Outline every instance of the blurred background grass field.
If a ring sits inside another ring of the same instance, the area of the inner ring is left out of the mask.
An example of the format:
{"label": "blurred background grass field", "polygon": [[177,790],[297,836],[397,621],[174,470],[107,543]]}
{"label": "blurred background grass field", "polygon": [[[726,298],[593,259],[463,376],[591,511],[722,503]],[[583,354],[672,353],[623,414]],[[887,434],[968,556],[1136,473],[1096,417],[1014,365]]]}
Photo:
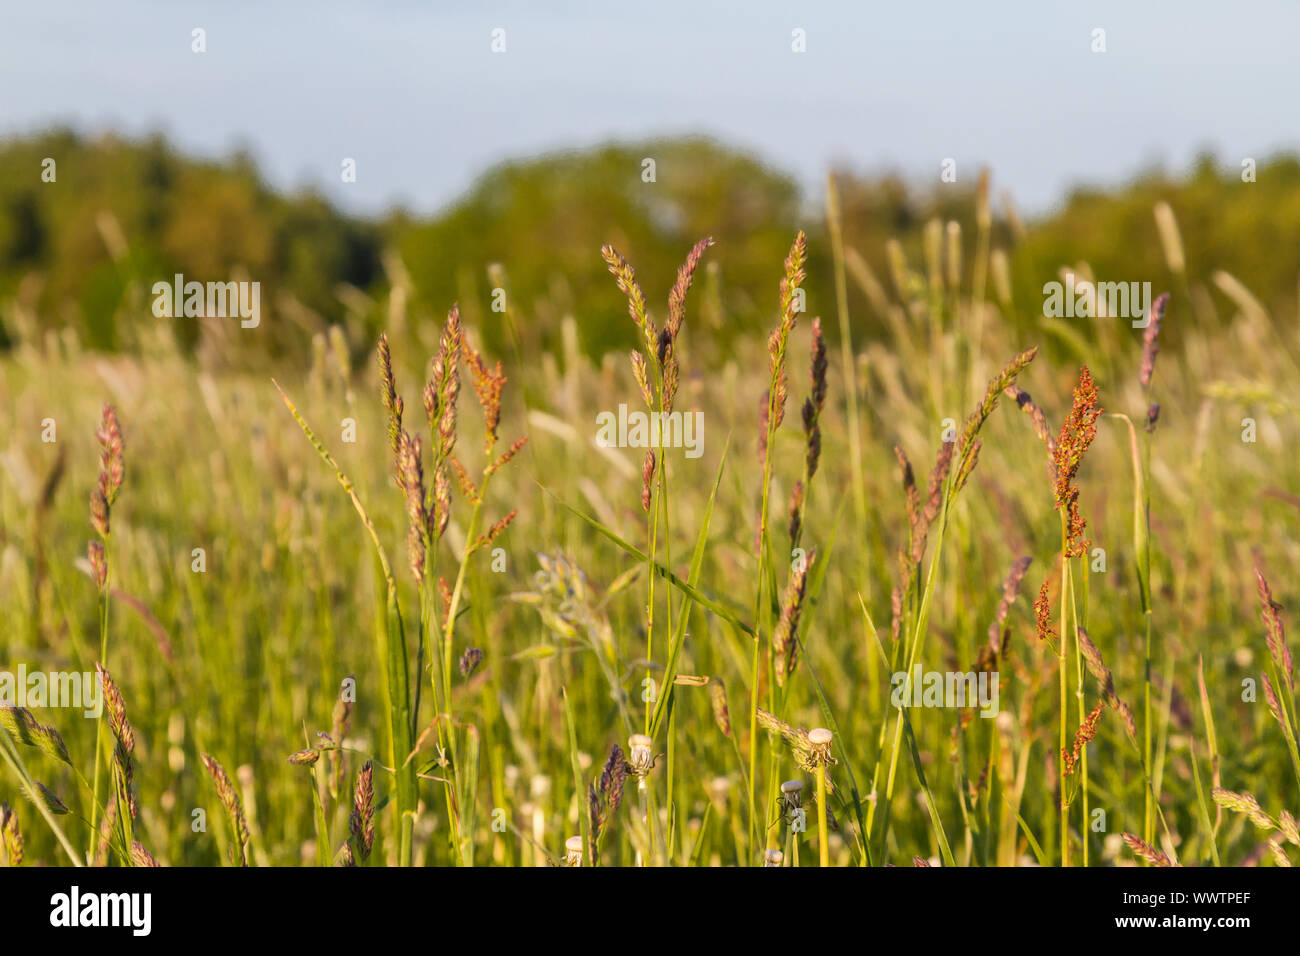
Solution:
{"label": "blurred background grass field", "polygon": [[[1242,702],[1242,679],[1259,676],[1267,653],[1251,569],[1257,549],[1284,606],[1296,553],[1296,345],[1293,242],[1251,252],[1259,235],[1287,229],[1293,161],[1265,167],[1276,201],[1207,165],[1190,181],[1145,180],[1112,195],[1079,195],[1053,220],[1021,225],[995,202],[986,263],[978,266],[974,193],[937,206],[885,184],[842,180],[848,300],[861,407],[866,515],[855,515],[825,221],[772,172],[736,179],[740,157],[703,143],[662,143],[659,155],[694,154],[695,186],[675,201],[684,223],[656,231],[633,200],[572,208],[550,188],[513,190],[481,229],[473,197],[440,221],[399,225],[350,222],[317,201],[268,197],[247,169],[191,165],[155,143],[78,143],[101,168],[135,169],[68,205],[9,199],[3,390],[3,591],[6,661],[47,670],[93,670],[97,602],[84,560],[100,403],[116,405],[126,437],[127,479],[115,516],[111,661],[139,738],[140,827],[165,863],[218,863],[220,840],[190,831],[191,808],[219,805],[195,768],[197,740],[241,775],[257,862],[312,860],[312,802],[305,772],[285,759],[329,725],[340,681],[355,674],[359,691],[350,747],[381,752],[384,733],[371,631],[377,602],[367,545],[346,499],[286,414],[269,380],[274,373],[354,480],[399,568],[406,520],[390,472],[373,350],[378,330],[388,331],[408,404],[415,402],[448,304],[458,300],[472,339],[502,360],[508,376],[502,436],[529,435],[528,446],[490,491],[489,511],[520,510],[504,537],[505,571],[494,574],[489,553],[474,557],[456,646],[484,649],[483,669],[455,692],[482,735],[481,820],[501,806],[521,832],[556,854],[577,820],[559,688],[570,692],[585,771],[594,776],[622,729],[593,645],[613,641],[622,691],[637,700],[644,647],[644,593],[635,562],[556,504],[567,501],[644,548],[639,451],[594,447],[596,414],[638,399],[625,354],[636,334],[598,257],[599,240],[619,242],[659,312],[674,260],[706,229],[718,238],[688,302],[680,408],[705,410],[703,458],[668,457],[674,487],[671,553],[686,562],[725,446],[729,448],[700,581],[707,593],[742,608],[755,572],[757,411],[768,373],[761,331],[774,323],[782,248],[798,225],[810,232],[808,315],[822,314],[832,353],[822,472],[809,493],[808,536],[828,565],[803,641],[864,778],[872,773],[890,685],[857,602],[861,596],[888,642],[889,600],[906,523],[893,443],[926,474],[947,417],[960,423],[1004,358],[1034,344],[1042,350],[1021,383],[1058,424],[1081,363],[1095,372],[1104,408],[1142,419],[1141,332],[1124,319],[1044,319],[1039,286],[1057,270],[1143,276],[1172,294],[1152,391],[1161,408],[1151,465],[1160,797],[1184,856],[1209,860],[1190,763],[1276,812],[1295,804],[1284,743],[1263,702]],[[1012,402],[991,418],[971,491],[956,505],[934,609],[930,667],[966,670],[991,622],[1006,569],[1022,554],[1035,559],[1011,616],[1013,673],[1003,673],[1001,733],[1023,764],[1002,781],[1040,842],[1049,840],[1053,806],[1052,658],[1035,636],[1029,602],[1054,560],[1056,518],[1037,440]],[[1141,684],[1140,616],[1131,540],[1131,467],[1123,424],[1106,418],[1082,471],[1084,513],[1107,570],[1090,575],[1089,627],[1130,697]],[[713,722],[707,689],[677,687],[679,850],[707,863],[745,862],[744,812],[737,754]],[[243,267],[278,291],[260,330],[241,330],[236,320],[154,319],[148,287],[157,276],[229,274]],[[747,637],[697,607],[678,670],[722,679],[745,752]],[[1092,744],[1095,801],[1108,810],[1108,831],[1093,836],[1099,860],[1124,858],[1115,836],[1141,818],[1141,786],[1117,723]],[[950,712],[932,711],[917,720],[918,746],[950,833],[962,831]],[[566,159],[586,195],[636,196],[639,148]],[[894,809],[889,861],[936,855],[929,820],[908,780]],[[201,227],[187,240],[164,210],[186,188],[210,199],[213,224],[240,208],[249,221],[224,247]],[[789,421],[774,446],[776,513],[797,479],[803,438]],[[541,853],[522,836],[483,832],[476,862],[538,863]],[[1229,815],[1218,829],[1218,851],[1231,863],[1258,857],[1262,842],[1245,819]],[[995,806],[993,841],[1002,863],[1034,859],[1018,825]],[[694,187],[749,210],[755,229],[696,207]],[[488,181],[547,182],[563,174],[555,160],[492,174]],[[791,339],[792,395],[806,391],[807,323]],[[93,754],[90,720],[56,720],[74,754]],[[802,727],[819,722],[814,692],[796,682],[789,712]],[[76,806],[74,778],[36,756],[37,775]],[[1195,675],[1201,656],[1218,740],[1210,755]],[[1159,201],[1180,220],[1184,267],[1156,224]],[[53,862],[52,839],[25,815],[29,856]],[[1215,229],[1201,238],[1182,221],[1247,223],[1235,245]],[[421,816],[419,852],[437,861],[436,813]],[[267,235],[265,261],[241,260],[245,230]],[[50,151],[43,143],[10,145],[6,163]],[[489,243],[494,221],[512,225],[513,249]],[[508,288],[508,312],[491,312],[491,288]],[[974,271],[987,275],[984,302],[970,297]],[[960,263],[946,237],[948,221],[960,228]],[[192,572],[192,548],[204,548],[207,572]],[[340,440],[346,418],[357,421],[356,444]],[[41,442],[45,418],[56,421],[57,442]],[[1244,418],[1256,420],[1256,442],[1242,441]],[[459,250],[439,235],[475,237]],[[631,860],[620,840],[610,862]],[[291,226],[314,215],[323,229]]]}

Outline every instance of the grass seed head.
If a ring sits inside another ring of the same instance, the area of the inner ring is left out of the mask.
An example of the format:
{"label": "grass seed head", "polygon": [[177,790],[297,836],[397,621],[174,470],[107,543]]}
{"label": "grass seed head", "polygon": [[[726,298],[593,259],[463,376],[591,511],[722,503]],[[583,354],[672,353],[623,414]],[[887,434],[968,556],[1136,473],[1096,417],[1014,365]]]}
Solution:
{"label": "grass seed head", "polygon": [[609,270],[615,277],[618,287],[628,299],[628,311],[637,328],[642,334],[647,357],[657,354],[658,333],[647,312],[646,299],[637,281],[634,269],[612,245],[604,245],[601,250],[601,254]]}
{"label": "grass seed head", "polygon": [[130,857],[132,865],[136,867],[151,868],[161,867],[159,863],[147,849],[138,841],[133,841],[130,850]]}
{"label": "grass seed head", "polygon": [[[386,333],[380,335],[377,350],[377,357],[381,378],[380,390],[381,402],[387,417],[387,433],[388,441],[396,463],[400,448],[404,402],[396,389],[390,349]],[[396,481],[401,485],[400,467],[396,474]]]}
{"label": "grass seed head", "polygon": [[989,628],[989,647],[998,651],[1002,644],[1002,634],[1011,606],[1018,598],[1023,580],[1032,560],[1031,556],[1021,556],[1011,567],[1002,585],[1002,595],[994,619]]}
{"label": "grass seed head", "polygon": [[1155,360],[1159,350],[1158,339],[1162,321],[1170,298],[1168,293],[1162,293],[1151,305],[1148,318],[1148,324],[1145,330],[1143,340],[1143,349],[1140,368],[1140,383],[1144,389],[1150,386],[1153,373]]}
{"label": "grass seed head", "polygon": [[97,589],[101,595],[105,593],[107,587],[108,567],[104,547],[101,541],[91,540],[87,546],[88,559],[91,566],[93,578]]}
{"label": "grass seed head", "polygon": [[3,846],[6,856],[7,864],[13,868],[21,864],[24,856],[24,843],[19,826],[16,813],[6,804],[0,802],[0,842]]}
{"label": "grass seed head", "polygon": [[1284,625],[1280,616],[1281,606],[1273,600],[1270,587],[1258,563],[1255,568],[1256,581],[1266,633],[1266,640],[1269,652],[1288,690],[1294,693],[1294,666],[1292,653],[1286,638]]}
{"label": "grass seed head", "polygon": [[213,782],[219,799],[232,826],[235,838],[235,844],[232,848],[233,862],[238,866],[245,866],[247,862],[247,850],[250,834],[242,803],[238,793],[221,764],[213,757],[205,753],[200,756]]}
{"label": "grass seed head", "polygon": [[1098,399],[1098,389],[1087,366],[1082,366],[1071,409],[1060,431],[1055,452],[1056,473],[1055,496],[1057,508],[1067,510],[1067,537],[1065,551],[1067,557],[1076,557],[1086,553],[1089,543],[1082,536],[1087,521],[1080,516],[1078,506],[1079,489],[1076,482],[1078,472],[1083,456],[1096,436],[1096,423],[1102,412]]}
{"label": "grass seed head", "polygon": [[0,726],[18,741],[39,750],[47,755],[72,767],[72,762],[64,740],[56,728],[40,723],[28,708],[0,705]]}
{"label": "grass seed head", "polygon": [[373,802],[374,798],[372,761],[367,760],[358,773],[353,798],[353,807],[349,820],[349,827],[356,851],[363,860],[369,857],[373,844],[375,834]]}
{"label": "grass seed head", "polygon": [[297,766],[314,767],[322,753],[317,749],[311,748],[298,751],[288,757],[288,762],[293,765]]}
{"label": "grass seed head", "polygon": [[782,601],[782,612],[772,637],[772,646],[775,659],[775,676],[778,686],[784,686],[786,679],[794,673],[798,663],[798,629],[806,592],[807,574],[815,558],[815,549],[793,566]]}
{"label": "grass seed head", "polygon": [[644,511],[649,512],[651,503],[652,485],[656,467],[656,457],[653,450],[648,449],[643,460],[641,499],[641,504]]}
{"label": "grass seed head", "polygon": [[33,781],[30,788],[24,785],[23,792],[34,804],[43,806],[55,815],[64,815],[71,813],[69,809],[54,792],[38,781]]}
{"label": "grass seed head", "polygon": [[706,249],[712,245],[714,241],[710,236],[696,242],[679,268],[676,280],[670,292],[668,313],[665,328],[671,339],[675,340],[679,333],[685,316],[685,299],[693,280],[693,276]]}
{"label": "grass seed head", "polygon": [[1153,867],[1170,867],[1174,865],[1165,853],[1148,844],[1134,834],[1124,832],[1123,840],[1136,855]]}
{"label": "grass seed head", "polygon": [[1254,795],[1247,793],[1241,793],[1215,787],[1212,791],[1212,798],[1216,804],[1237,813],[1245,815],[1259,828],[1268,830],[1275,829],[1277,825],[1268,814],[1263,811]]}
{"label": "grass seed head", "polygon": [[711,677],[709,687],[711,707],[716,724],[724,736],[730,737],[732,733],[732,726],[730,717],[725,687],[720,677]]}
{"label": "grass seed head", "polygon": [[1105,664],[1099,651],[1083,627],[1077,629],[1077,636],[1080,652],[1088,669],[1098,681],[1103,698],[1120,716],[1131,740],[1136,740],[1136,728],[1133,714],[1128,704],[1118,697],[1115,688],[1113,674]]}
{"label": "grass seed head", "polygon": [[483,659],[484,655],[482,650],[474,647],[469,647],[462,655],[459,662],[459,669],[463,678],[468,679],[477,669]]}

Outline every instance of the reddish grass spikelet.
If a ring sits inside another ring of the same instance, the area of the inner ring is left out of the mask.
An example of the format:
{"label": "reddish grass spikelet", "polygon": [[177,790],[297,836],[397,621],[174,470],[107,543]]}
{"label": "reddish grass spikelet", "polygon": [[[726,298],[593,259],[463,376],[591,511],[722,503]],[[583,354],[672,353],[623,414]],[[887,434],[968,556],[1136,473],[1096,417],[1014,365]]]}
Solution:
{"label": "reddish grass spikelet", "polygon": [[798,662],[798,628],[806,592],[807,575],[816,555],[815,548],[793,567],[783,596],[781,616],[772,636],[775,678],[778,686],[784,686],[786,679],[794,673]]}
{"label": "reddish grass spikelet", "polygon": [[926,496],[917,514],[912,533],[912,544],[910,557],[913,564],[919,563],[924,556],[928,540],[929,531],[933,523],[938,517],[942,508],[944,489],[951,466],[955,447],[953,442],[942,442],[928,480]]}
{"label": "reddish grass spikelet", "polygon": [[1064,764],[1064,771],[1066,775],[1072,774],[1080,759],[1083,748],[1095,737],[1102,713],[1107,703],[1103,700],[1098,702],[1077,730],[1073,744],[1073,751],[1062,749],[1061,754]]}
{"label": "reddish grass spikelet", "polygon": [[1011,606],[1018,598],[1023,580],[1032,561],[1031,556],[1022,556],[1013,563],[1002,583],[1002,596],[996,611],[994,620],[990,625],[988,633],[990,648],[996,650],[1001,646],[1003,639],[1003,631]]}
{"label": "reddish grass spikelet", "polygon": [[465,343],[462,349],[464,359],[471,372],[471,379],[485,419],[485,433],[484,450],[489,454],[497,442],[501,411],[501,394],[507,378],[503,372],[501,363],[497,362],[494,369],[490,369],[481,354]]}
{"label": "reddish grass spikelet", "polygon": [[430,378],[424,393],[425,407],[431,433],[437,436],[438,444],[435,461],[439,463],[451,453],[456,443],[456,428],[460,385],[459,368],[464,339],[458,306],[454,304],[450,310],[440,340],[439,349],[431,363]]}
{"label": "reddish grass spikelet", "polygon": [[1284,736],[1289,735],[1289,728],[1276,692],[1267,674],[1262,674],[1261,678],[1266,704],[1271,715],[1283,730]]}
{"label": "reddish grass spikelet", "polygon": [[90,540],[87,546],[88,559],[91,566],[93,578],[97,589],[101,594],[105,593],[107,587],[108,567],[104,548],[101,541]]}
{"label": "reddish grass spikelet", "polygon": [[1045,579],[1042,585],[1038,596],[1033,605],[1036,631],[1038,638],[1050,644],[1053,638],[1053,627],[1051,617],[1051,611],[1049,599],[1049,582]]}
{"label": "reddish grass spikelet", "polygon": [[408,557],[412,576],[417,583],[423,580],[430,533],[429,517],[427,513],[422,460],[422,445],[419,438],[412,438],[408,432],[402,431],[399,437],[399,447],[397,459],[398,478],[405,498],[408,521]]}
{"label": "reddish grass spikelet", "polygon": [[685,314],[684,301],[692,283],[694,274],[705,250],[713,244],[714,240],[709,236],[698,241],[689,252],[683,264],[679,267],[676,280],[669,296],[669,309],[665,328],[671,338],[675,340],[680,330]]}
{"label": "reddish grass spikelet", "polygon": [[430,524],[429,531],[431,539],[440,539],[445,533],[451,515],[451,490],[445,465],[439,465],[435,470],[430,495],[429,507],[427,513]]}
{"label": "reddish grass spikelet", "polygon": [[117,739],[128,754],[133,753],[135,744],[134,732],[127,718],[124,700],[119,690],[108,671],[97,661],[96,671],[103,693],[105,707],[108,713],[110,727]]}
{"label": "reddish grass spikelet", "polygon": [[486,533],[478,538],[474,543],[473,550],[490,546],[496,539],[513,521],[517,517],[518,509],[512,509],[509,513],[492,525]]}
{"label": "reddish grass spikelet", "polygon": [[1294,694],[1294,667],[1292,653],[1286,638],[1284,626],[1280,615],[1281,605],[1273,600],[1271,590],[1261,569],[1257,563],[1255,567],[1255,573],[1263,620],[1266,631],[1266,641],[1271,656],[1288,689]]}
{"label": "reddish grass spikelet", "polygon": [[500,456],[486,469],[485,476],[490,476],[498,471],[510,462],[527,443],[528,440],[526,436],[515,440],[507,450]]}
{"label": "reddish grass spikelet", "polygon": [[656,467],[656,457],[654,451],[648,449],[643,460],[641,498],[641,504],[644,511],[650,512],[652,484]]}
{"label": "reddish grass spikelet", "polygon": [[804,486],[802,480],[797,480],[792,491],[788,512],[788,532],[792,547],[797,547],[801,536],[802,528],[802,518],[804,503]]}
{"label": "reddish grass spikelet", "polygon": [[893,450],[900,467],[901,479],[906,501],[906,512],[909,523],[909,528],[915,528],[920,512],[920,496],[916,484],[912,465],[900,445],[895,444]]}
{"label": "reddish grass spikelet", "polygon": [[720,677],[714,676],[710,680],[709,686],[711,707],[716,724],[724,736],[730,737],[732,733],[732,725],[730,717],[725,685]]}
{"label": "reddish grass spikelet", "polygon": [[1157,867],[1170,867],[1175,866],[1166,854],[1148,844],[1136,835],[1127,832],[1123,834],[1123,839],[1135,855],[1146,861],[1149,865]]}
{"label": "reddish grass spikelet", "polygon": [[100,470],[96,486],[92,493],[90,503],[91,524],[100,537],[107,540],[111,529],[110,514],[124,480],[124,443],[115,408],[110,404],[104,404],[102,411],[101,423],[96,436],[101,447],[100,460]]}
{"label": "reddish grass spikelet", "polygon": [[472,504],[477,504],[480,500],[479,490],[469,475],[467,470],[457,457],[453,455],[448,459],[456,476],[462,495]]}
{"label": "reddish grass spikelet", "polygon": [[133,866],[147,868],[154,868],[161,867],[159,863],[147,849],[138,841],[133,841],[130,850],[130,859]]}
{"label": "reddish grass spikelet", "polygon": [[1083,456],[1096,436],[1096,423],[1102,412],[1098,399],[1098,391],[1089,369],[1082,365],[1078,384],[1075,386],[1072,406],[1062,426],[1055,451],[1056,477],[1054,492],[1057,510],[1065,509],[1067,514],[1067,541],[1065,551],[1066,557],[1076,557],[1086,553],[1089,542],[1081,537],[1087,521],[1079,515],[1078,505],[1079,489],[1076,483],[1077,475]]}
{"label": "reddish grass spikelet", "polygon": [[373,844],[375,832],[374,819],[373,764],[368,759],[358,773],[357,779],[354,789],[353,808],[349,818],[349,827],[355,851],[363,860],[369,857]]}

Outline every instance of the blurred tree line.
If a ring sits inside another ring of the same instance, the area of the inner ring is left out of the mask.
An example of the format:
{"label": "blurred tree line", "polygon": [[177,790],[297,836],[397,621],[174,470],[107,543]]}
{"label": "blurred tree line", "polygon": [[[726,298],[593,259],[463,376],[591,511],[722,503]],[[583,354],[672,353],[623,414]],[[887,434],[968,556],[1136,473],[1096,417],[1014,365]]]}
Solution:
{"label": "blurred tree line", "polygon": [[[375,220],[346,216],[316,191],[287,195],[269,188],[245,153],[215,163],[181,156],[158,136],[139,141],[55,131],[0,143],[0,303],[20,301],[43,329],[73,328],[90,348],[131,349],[132,323],[153,321],[148,288],[180,272],[189,280],[255,279],[262,283],[263,333],[245,341],[262,354],[293,355],[307,349],[313,332],[345,320],[369,341],[389,320],[385,302],[397,283],[415,320],[440,317],[454,300],[472,314],[487,315],[494,286],[503,282],[525,348],[553,348],[563,316],[575,316],[585,348],[594,353],[634,345],[625,305],[599,255],[600,244],[612,243],[633,262],[652,306],[660,315],[678,263],[697,237],[711,234],[717,241],[692,320],[710,326],[720,342],[773,324],[781,264],[797,227],[810,233],[810,310],[831,316],[835,307],[822,195],[806,196],[794,179],[743,153],[704,139],[659,140],[509,162],[487,171],[463,197],[432,217],[396,212]],[[1240,170],[1203,155],[1185,177],[1153,170],[1116,189],[1079,188],[1047,215],[1023,223],[993,185],[992,244],[1008,254],[1016,321],[1034,322],[1042,310],[1042,284],[1084,260],[1101,281],[1151,280],[1157,289],[1178,288],[1163,252],[1152,210],[1163,199],[1176,214],[1191,275],[1223,269],[1238,277],[1276,315],[1294,316],[1300,264],[1300,160],[1287,156],[1259,162],[1255,182],[1243,183]],[[896,175],[870,176],[837,171],[845,238],[889,289],[888,239],[898,239],[914,268],[923,264],[924,225],[935,218],[960,223],[966,270],[975,247],[975,181],[919,188]],[[879,321],[859,287],[850,281],[851,312],[861,335]],[[489,348],[505,349],[509,323],[482,322]],[[197,323],[177,321],[177,337],[192,346]],[[41,180],[45,157],[57,162],[55,183]],[[645,157],[654,158],[654,182],[645,181]]]}

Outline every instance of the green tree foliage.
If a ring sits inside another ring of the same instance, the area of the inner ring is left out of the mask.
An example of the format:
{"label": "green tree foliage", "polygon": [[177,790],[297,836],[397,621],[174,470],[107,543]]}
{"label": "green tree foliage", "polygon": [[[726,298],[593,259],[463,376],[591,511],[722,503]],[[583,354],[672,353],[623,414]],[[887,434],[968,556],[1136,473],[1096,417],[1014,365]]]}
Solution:
{"label": "green tree foliage", "polygon": [[[347,319],[369,338],[386,322],[384,251],[395,252],[408,276],[416,320],[438,318],[453,300],[483,329],[490,350],[507,348],[507,323],[491,320],[492,264],[503,266],[510,310],[527,318],[516,329],[525,350],[552,348],[566,314],[577,320],[584,348],[593,353],[632,346],[623,300],[605,271],[598,247],[609,241],[636,263],[653,308],[664,311],[652,292],[668,288],[684,252],[702,235],[714,236],[695,322],[707,323],[718,341],[771,324],[777,296],[771,278],[796,227],[810,233],[810,288],[832,288],[821,198],[749,155],[700,137],[607,146],[504,163],[486,172],[461,198],[431,217],[398,212],[373,222],[343,215],[320,194],[281,195],[269,188],[245,153],[215,163],[180,156],[160,136],[134,141],[56,131],[0,143],[0,301],[18,298],[45,328],[73,327],[92,348],[132,348],[135,322],[149,318],[149,288],[177,272],[201,281],[247,276],[261,282],[263,309],[271,321],[257,349],[299,353],[319,327]],[[1170,203],[1181,227],[1190,274],[1230,271],[1278,315],[1293,314],[1300,263],[1300,160],[1289,156],[1260,161],[1254,183],[1241,182],[1240,170],[1203,156],[1184,177],[1152,171],[1117,189],[1079,188],[1049,214],[1022,227],[993,186],[993,244],[1010,255],[1016,321],[1033,322],[1041,307],[1043,283],[1082,261],[1103,281],[1145,281],[1197,299],[1199,321],[1231,307],[1213,287],[1181,288],[1165,262],[1151,209],[1160,199]],[[919,269],[924,225],[932,217],[959,222],[968,261],[976,241],[973,182],[917,188],[894,174],[871,176],[838,172],[845,239],[888,284],[885,241],[896,236]],[[851,284],[853,322],[866,334],[880,319]],[[43,158],[57,161],[57,183],[41,182]],[[195,326],[177,323],[178,336],[190,345],[198,338]],[[812,301],[809,310],[830,313],[833,303]],[[351,286],[370,298],[340,293]]]}

